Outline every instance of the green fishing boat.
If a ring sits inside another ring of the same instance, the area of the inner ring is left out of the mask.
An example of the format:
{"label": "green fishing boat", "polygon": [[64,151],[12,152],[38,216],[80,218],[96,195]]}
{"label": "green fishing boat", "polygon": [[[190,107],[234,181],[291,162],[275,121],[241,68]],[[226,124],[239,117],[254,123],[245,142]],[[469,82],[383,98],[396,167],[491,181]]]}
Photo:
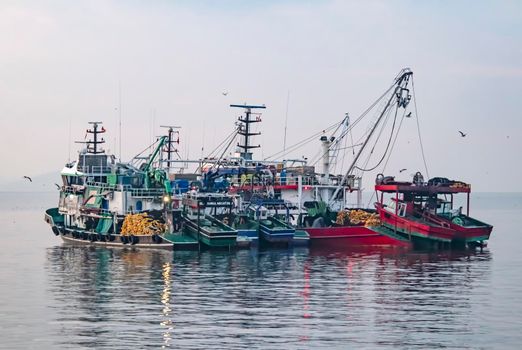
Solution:
{"label": "green fishing boat", "polygon": [[183,207],[183,216],[185,229],[188,234],[206,246],[211,248],[226,247],[231,248],[236,246],[238,231],[211,214],[218,215],[222,215],[225,211],[231,216],[233,205],[232,198],[224,194],[208,193],[199,193],[192,191],[185,194],[182,201]]}

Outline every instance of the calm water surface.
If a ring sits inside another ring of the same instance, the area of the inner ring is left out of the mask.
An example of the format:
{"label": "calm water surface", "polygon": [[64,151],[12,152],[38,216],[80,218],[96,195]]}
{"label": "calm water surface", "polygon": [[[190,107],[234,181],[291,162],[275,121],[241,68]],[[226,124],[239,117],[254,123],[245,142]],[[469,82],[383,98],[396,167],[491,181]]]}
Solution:
{"label": "calm water surface", "polygon": [[43,221],[43,210],[57,202],[56,193],[26,194],[0,193],[0,224],[4,247],[0,256],[0,347],[6,349],[65,349],[94,348],[123,349],[136,348],[227,349],[264,348],[306,349],[310,348],[355,349],[520,349],[522,341],[522,255],[519,248],[522,223],[522,194],[474,194],[472,204],[472,215],[495,226],[489,247],[482,252],[457,252],[433,253],[374,250],[345,252],[307,249],[225,252],[183,252],[137,251],[64,246]]}

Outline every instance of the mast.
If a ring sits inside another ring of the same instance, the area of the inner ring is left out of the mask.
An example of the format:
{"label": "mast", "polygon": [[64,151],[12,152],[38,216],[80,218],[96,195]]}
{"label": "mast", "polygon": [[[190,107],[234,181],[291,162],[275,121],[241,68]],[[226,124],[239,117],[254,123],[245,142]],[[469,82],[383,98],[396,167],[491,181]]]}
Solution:
{"label": "mast", "polygon": [[[239,105],[233,104],[229,106],[232,107],[243,108],[245,111],[245,116],[238,117],[238,120],[241,124],[239,129],[238,134],[242,135],[242,142],[238,142],[237,146],[243,150],[240,154],[243,159],[248,160],[252,160],[252,152],[249,151],[252,149],[259,148],[261,145],[251,145],[250,140],[251,136],[256,136],[262,134],[259,132],[251,132],[251,128],[250,124],[255,123],[261,122],[261,113],[253,113],[251,109],[264,109],[267,107],[264,105]],[[256,118],[252,118],[252,115],[256,115]]]}
{"label": "mast", "polygon": [[92,134],[92,139],[85,141],[77,141],[74,143],[82,143],[86,144],[86,153],[91,154],[97,154],[106,153],[102,148],[101,150],[101,145],[105,143],[105,140],[99,135],[102,134],[106,131],[103,126],[99,130],[98,126],[102,124],[102,122],[87,122],[92,125],[92,129],[88,129],[85,131],[89,134]]}
{"label": "mast", "polygon": [[180,140],[179,137],[179,132],[180,131],[176,130],[182,128],[178,126],[169,126],[161,125],[160,127],[164,128],[168,128],[168,134],[166,142],[166,148],[164,151],[167,155],[167,160],[166,158],[167,166],[167,173],[171,172],[170,171],[171,165],[173,159],[172,158],[173,153],[178,153],[178,149],[173,146],[173,144],[175,144],[179,145]]}
{"label": "mast", "polygon": [[397,102],[397,108],[402,107],[406,108],[411,98],[411,96],[407,87],[409,80],[413,73],[409,68],[404,68],[399,74],[394,83],[395,88],[387,102],[385,107],[381,113],[359,151],[355,157],[343,178],[339,186],[335,191],[331,198],[336,198],[342,187],[342,185],[347,179],[355,167],[359,158],[364,150],[370,139],[380,123],[395,98]]}

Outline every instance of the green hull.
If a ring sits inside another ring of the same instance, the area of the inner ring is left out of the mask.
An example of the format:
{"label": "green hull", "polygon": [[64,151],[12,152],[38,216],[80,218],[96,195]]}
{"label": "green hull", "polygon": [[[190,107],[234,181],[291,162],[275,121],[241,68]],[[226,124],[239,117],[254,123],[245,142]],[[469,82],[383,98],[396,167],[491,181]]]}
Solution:
{"label": "green hull", "polygon": [[199,241],[209,247],[228,247],[235,246],[237,239],[237,235],[229,236],[218,236],[212,237],[207,234],[202,230],[198,233],[197,229],[188,225],[187,224],[186,229],[187,233],[195,239]]}

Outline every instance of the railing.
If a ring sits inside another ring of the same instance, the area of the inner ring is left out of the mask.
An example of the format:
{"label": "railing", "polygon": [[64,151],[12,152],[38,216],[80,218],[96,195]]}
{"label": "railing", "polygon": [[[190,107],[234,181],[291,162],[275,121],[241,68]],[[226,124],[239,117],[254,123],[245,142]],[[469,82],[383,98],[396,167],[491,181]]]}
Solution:
{"label": "railing", "polygon": [[164,189],[145,189],[137,188],[135,189],[131,189],[131,196],[136,197],[156,197],[164,195],[166,193]]}
{"label": "railing", "polygon": [[106,183],[89,181],[85,183],[90,187],[94,187],[98,188],[102,190],[117,190],[122,185],[113,185]]}
{"label": "railing", "polygon": [[117,191],[128,192],[134,197],[155,197],[164,195],[166,193],[165,189],[161,188],[154,188],[150,189],[140,188],[135,188],[130,185],[111,185],[106,183],[94,182],[87,182],[86,184],[91,187],[95,187],[101,190],[108,190]]}
{"label": "railing", "polygon": [[421,214],[424,219],[429,222],[431,222],[443,227],[448,228],[450,227],[450,224],[436,215],[432,214],[427,211],[423,211]]}
{"label": "railing", "polygon": [[115,213],[107,209],[99,208],[94,208],[80,207],[80,212],[85,215],[98,217],[99,216],[108,217],[112,217]]}
{"label": "railing", "polygon": [[[285,177],[277,177],[272,180],[263,179],[259,180],[252,177],[242,178],[238,178],[231,181],[230,185],[234,187],[251,186],[287,186],[298,185],[299,181],[297,176],[289,176]],[[315,176],[303,176],[301,179],[302,186],[338,186],[342,179],[343,178],[331,178],[329,184],[322,184]],[[361,182],[361,178],[348,178],[345,182],[344,186],[348,187],[354,190],[360,189]]]}
{"label": "railing", "polygon": [[[230,182],[230,185],[235,187],[248,186],[252,185],[255,186],[266,186],[273,185],[271,186],[290,185],[298,185],[298,177],[278,177],[273,180],[263,180],[259,181],[251,177],[249,178],[243,178],[243,179],[239,178],[234,180]],[[302,182],[303,186],[316,185],[319,183],[312,177],[303,177]]]}
{"label": "railing", "polygon": [[67,194],[73,194],[82,193],[85,191],[85,187],[84,186],[74,185],[70,185],[68,186],[62,186],[62,192],[66,193]]}
{"label": "railing", "polygon": [[77,169],[81,172],[88,174],[104,174],[111,173],[111,168],[107,166],[96,166],[82,165],[78,165]]}

